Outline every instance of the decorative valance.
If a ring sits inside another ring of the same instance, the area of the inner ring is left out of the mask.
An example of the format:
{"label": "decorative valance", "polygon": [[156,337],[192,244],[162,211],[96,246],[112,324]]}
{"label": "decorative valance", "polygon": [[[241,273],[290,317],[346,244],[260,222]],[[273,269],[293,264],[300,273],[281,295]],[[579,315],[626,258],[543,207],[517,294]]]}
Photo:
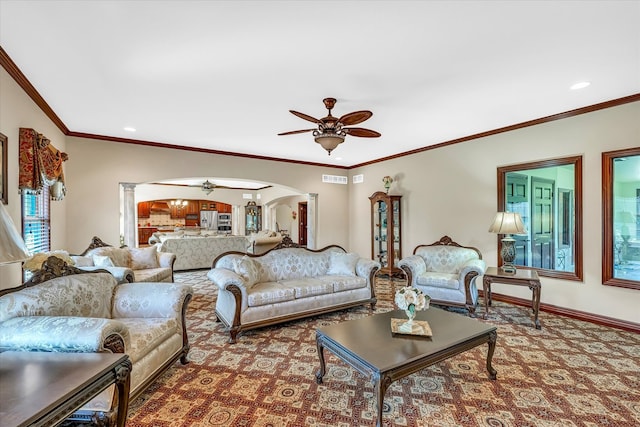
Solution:
{"label": "decorative valance", "polygon": [[19,133],[19,187],[20,191],[32,192],[40,192],[45,185],[52,186],[51,191],[51,196],[52,200],[62,200],[66,194],[66,190],[64,181],[63,164],[68,158],[67,154],[56,149],[45,136],[36,132],[35,130],[26,128],[20,128]]}

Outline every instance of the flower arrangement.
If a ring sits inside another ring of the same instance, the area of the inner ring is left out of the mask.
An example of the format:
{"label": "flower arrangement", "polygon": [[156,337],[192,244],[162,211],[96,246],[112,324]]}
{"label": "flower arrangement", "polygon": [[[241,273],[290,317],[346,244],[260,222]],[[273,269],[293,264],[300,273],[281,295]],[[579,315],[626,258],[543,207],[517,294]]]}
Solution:
{"label": "flower arrangement", "polygon": [[384,187],[387,193],[389,192],[390,187],[393,182],[393,178],[390,176],[385,176],[382,178],[383,184],[384,182]]}
{"label": "flower arrangement", "polygon": [[423,310],[428,309],[431,298],[419,289],[409,286],[405,286],[396,291],[395,298],[395,302],[398,308],[405,310],[410,320],[412,320],[417,310]]}
{"label": "flower arrangement", "polygon": [[59,250],[54,251],[37,253],[28,258],[24,263],[22,267],[25,271],[35,272],[41,269],[43,264],[50,256],[54,256],[61,259],[69,265],[74,265],[75,263],[69,255],[67,251]]}

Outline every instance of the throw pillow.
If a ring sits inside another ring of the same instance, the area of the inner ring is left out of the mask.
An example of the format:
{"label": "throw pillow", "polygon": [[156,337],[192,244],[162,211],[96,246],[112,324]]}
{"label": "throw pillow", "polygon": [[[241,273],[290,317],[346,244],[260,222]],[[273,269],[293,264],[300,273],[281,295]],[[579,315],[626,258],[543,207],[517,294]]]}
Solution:
{"label": "throw pillow", "polygon": [[245,255],[240,259],[235,259],[233,264],[235,273],[239,275],[243,280],[247,288],[251,288],[252,286],[256,284],[260,276],[258,263],[249,257]]}
{"label": "throw pillow", "polygon": [[119,248],[109,246],[105,247],[99,247],[91,250],[90,255],[108,256],[110,258],[113,265],[119,267],[125,267],[130,268],[131,261],[130,260],[130,253],[128,249],[124,248]]}
{"label": "throw pillow", "polygon": [[84,256],[72,256],[70,257],[74,260],[76,268],[77,267],[83,267],[94,266],[94,263],[92,257]]}
{"label": "throw pillow", "polygon": [[131,269],[136,270],[158,268],[160,267],[158,261],[157,254],[157,250],[155,246],[151,246],[146,248],[131,248],[129,249],[131,256]]}
{"label": "throw pillow", "polygon": [[329,275],[338,275],[355,276],[356,274],[355,269],[359,256],[357,253],[349,253],[331,252],[330,256],[329,269],[327,273]]}
{"label": "throw pillow", "polygon": [[94,255],[93,256],[93,264],[94,266],[105,267],[114,267],[114,265],[112,261],[108,256]]}

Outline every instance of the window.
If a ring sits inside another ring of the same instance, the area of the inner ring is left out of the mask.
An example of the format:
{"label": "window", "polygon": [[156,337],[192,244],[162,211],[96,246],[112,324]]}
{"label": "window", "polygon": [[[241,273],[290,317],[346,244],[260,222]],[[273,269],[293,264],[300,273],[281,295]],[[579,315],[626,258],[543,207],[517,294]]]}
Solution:
{"label": "window", "polygon": [[603,207],[603,259],[602,264],[603,284],[613,286],[640,289],[640,148],[629,149],[602,153]]}
{"label": "window", "polygon": [[50,205],[49,186],[44,186],[41,192],[37,194],[22,194],[22,220],[23,226],[22,230],[23,238],[28,249],[33,254],[41,252],[46,252],[50,250]]}
{"label": "window", "polygon": [[[541,276],[572,280],[582,280],[582,157],[577,156],[502,167],[498,167],[498,211],[519,212],[527,231],[526,235],[514,235],[516,252],[515,265],[537,270]],[[501,241],[498,237],[498,254],[501,249]]]}

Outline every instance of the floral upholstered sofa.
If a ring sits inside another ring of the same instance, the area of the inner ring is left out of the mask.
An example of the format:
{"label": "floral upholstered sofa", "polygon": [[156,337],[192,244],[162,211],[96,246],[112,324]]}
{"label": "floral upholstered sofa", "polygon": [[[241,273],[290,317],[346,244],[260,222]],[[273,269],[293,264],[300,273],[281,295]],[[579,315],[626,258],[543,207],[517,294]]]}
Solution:
{"label": "floral upholstered sofa", "polygon": [[[168,283],[131,283],[119,284],[109,272],[87,272],[68,266],[58,258],[51,257],[46,263],[44,275],[36,273],[32,281],[15,289],[3,290],[0,299],[0,351],[81,352],[110,352],[127,354],[132,362],[130,389],[130,395],[133,399],[178,359],[186,364],[189,345],[185,322],[185,313],[193,292],[190,286]],[[100,394],[74,415],[72,419],[89,421],[93,415],[110,426],[115,420],[115,388],[111,387]]]}
{"label": "floral upholstered sofa", "polygon": [[173,282],[174,265],[176,258],[175,254],[165,252],[159,253],[154,246],[143,248],[119,248],[106,244],[99,238],[94,236],[90,245],[81,255],[74,255],[70,258],[75,262],[75,266],[89,272],[99,269],[104,269],[112,273],[119,283],[134,282]]}
{"label": "floral upholstered sofa", "polygon": [[431,303],[443,305],[464,307],[473,313],[477,304],[478,294],[476,278],[484,274],[486,267],[479,249],[459,245],[447,236],[443,236],[440,240],[429,245],[420,245],[415,248],[412,255],[401,260],[398,265],[406,273],[408,280],[408,285],[419,289],[431,297]]}
{"label": "floral upholstered sofa", "polygon": [[176,236],[174,235],[167,237],[160,236],[161,243],[157,243],[157,250],[161,253],[170,253],[175,254],[176,260],[173,268],[177,271],[195,269],[210,269],[215,258],[222,253],[230,251],[235,251],[246,252],[249,246],[249,240],[244,236],[212,235],[191,235],[185,234]]}
{"label": "floral upholstered sofa", "polygon": [[218,286],[215,314],[229,329],[231,343],[235,342],[238,334],[242,331],[370,303],[372,310],[377,302],[373,285],[375,273],[380,269],[380,263],[369,259],[361,258],[356,253],[346,253],[343,248],[334,245],[318,250],[312,250],[294,245],[289,237],[285,237],[280,245],[261,255],[246,254],[241,252],[229,252],[218,256],[207,276]]}

